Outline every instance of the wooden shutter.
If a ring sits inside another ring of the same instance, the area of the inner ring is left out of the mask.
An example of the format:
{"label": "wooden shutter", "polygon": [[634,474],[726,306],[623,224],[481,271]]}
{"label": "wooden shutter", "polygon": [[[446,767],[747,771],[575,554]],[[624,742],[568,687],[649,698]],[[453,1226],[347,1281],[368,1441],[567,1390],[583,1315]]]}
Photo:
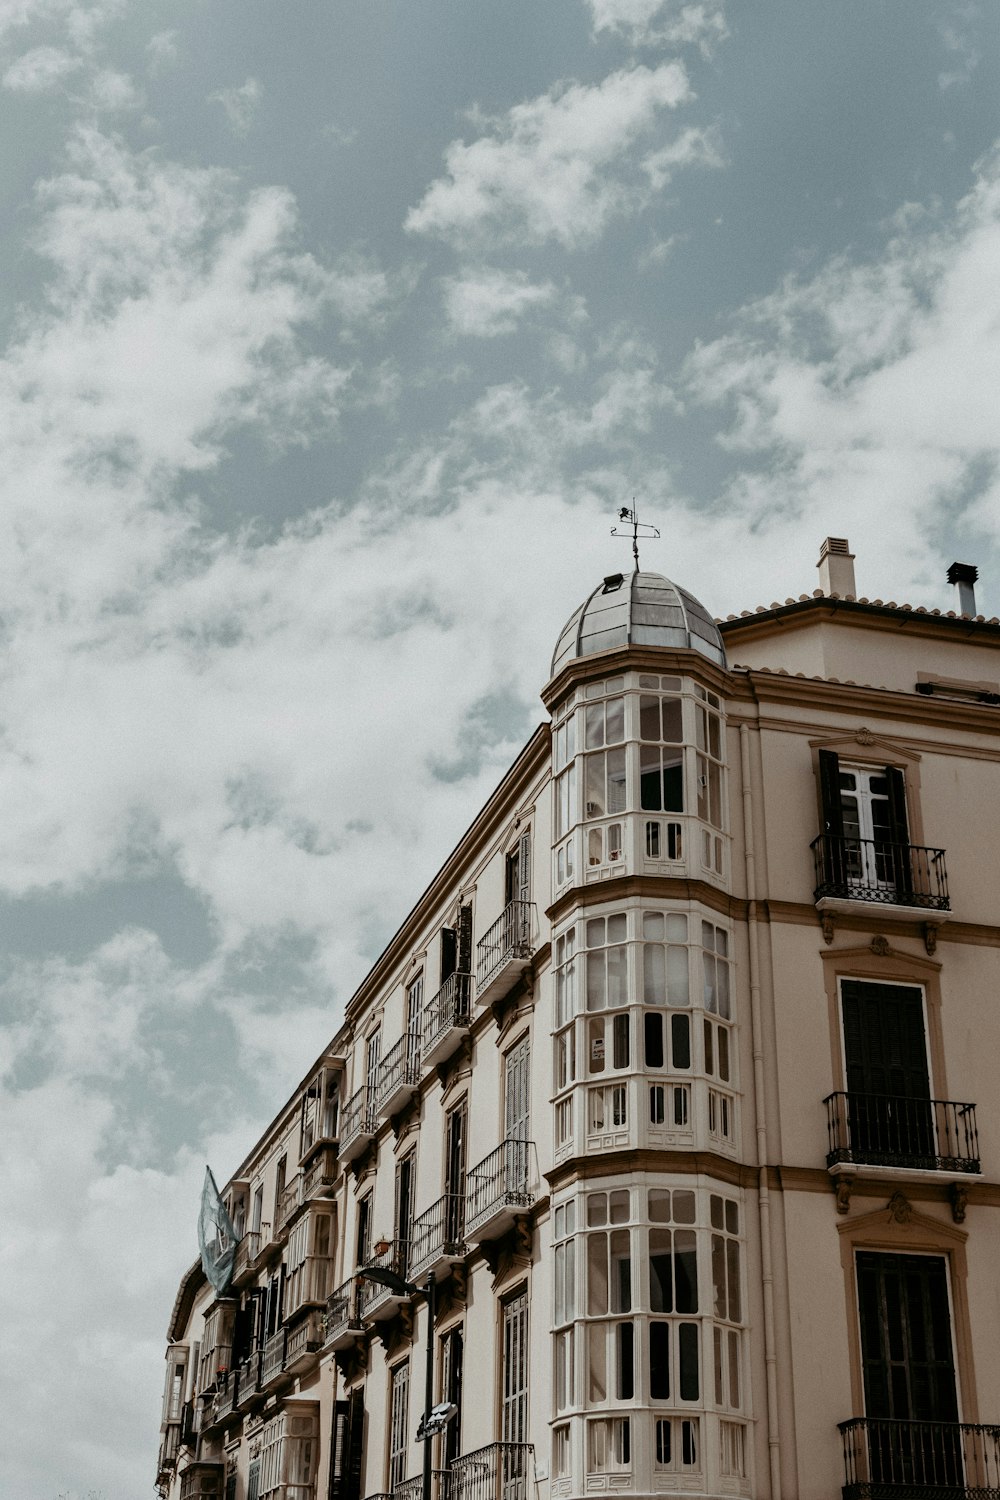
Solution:
{"label": "wooden shutter", "polygon": [[444,927],[441,931],[441,949],[440,982],[442,986],[456,969],[458,940],[456,930]]}
{"label": "wooden shutter", "polygon": [[837,752],[821,749],[818,753],[822,806],[823,828],[824,832],[838,838],[843,836],[843,817],[839,778],[840,770]]}
{"label": "wooden shutter", "polygon": [[459,914],[458,943],[458,967],[460,972],[470,973],[472,969],[472,918],[473,914],[471,904],[461,906]]}
{"label": "wooden shutter", "polygon": [[905,794],[905,775],[899,768],[886,767],[884,771],[888,786],[888,804],[890,837],[892,844],[892,862],[893,878],[897,894],[897,899],[905,903],[907,894],[913,886]]}

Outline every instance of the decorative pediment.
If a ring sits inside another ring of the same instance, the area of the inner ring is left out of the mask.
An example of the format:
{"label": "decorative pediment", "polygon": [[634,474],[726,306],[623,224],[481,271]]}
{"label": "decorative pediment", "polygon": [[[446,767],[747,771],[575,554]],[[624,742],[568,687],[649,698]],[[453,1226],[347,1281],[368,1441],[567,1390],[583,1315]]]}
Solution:
{"label": "decorative pediment", "polygon": [[892,764],[915,764],[922,760],[921,754],[895,740],[871,730],[866,726],[859,726],[856,730],[812,738],[808,742],[811,749],[832,750],[847,760],[861,760]]}
{"label": "decorative pediment", "polygon": [[968,1238],[968,1233],[941,1219],[933,1217],[916,1208],[901,1190],[897,1189],[892,1192],[884,1205],[876,1210],[838,1223],[838,1232],[863,1241],[866,1247],[878,1248],[882,1243],[891,1248],[905,1247],[909,1249],[925,1248],[932,1250],[953,1245],[964,1245]]}

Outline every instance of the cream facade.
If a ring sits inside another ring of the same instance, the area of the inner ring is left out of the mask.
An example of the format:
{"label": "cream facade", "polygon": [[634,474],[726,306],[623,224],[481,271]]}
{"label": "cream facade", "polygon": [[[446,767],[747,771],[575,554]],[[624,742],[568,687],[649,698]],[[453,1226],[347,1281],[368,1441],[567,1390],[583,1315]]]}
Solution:
{"label": "cream facade", "polygon": [[182,1281],[170,1321],[158,1486],[168,1500],[357,1500],[420,1496],[425,1445],[416,1434],[427,1404],[456,1408],[430,1443],[433,1500],[571,1500],[600,1493],[787,1498],[1000,1494],[1000,1135],[994,1093],[1000,927],[995,851],[1000,841],[1000,622],[855,599],[847,543],[827,539],[817,593],[715,624],[692,596],[655,574],[611,575],[575,611],[556,646],[543,723],[350,1001],[343,1026],[223,1191],[239,1238],[232,1286],[216,1297],[197,1263]]}

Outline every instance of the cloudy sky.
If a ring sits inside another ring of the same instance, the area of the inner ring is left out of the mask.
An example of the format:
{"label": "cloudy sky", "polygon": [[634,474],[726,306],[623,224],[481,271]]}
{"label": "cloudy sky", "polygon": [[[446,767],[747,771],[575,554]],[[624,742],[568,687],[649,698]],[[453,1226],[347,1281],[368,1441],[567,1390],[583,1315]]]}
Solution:
{"label": "cloudy sky", "polygon": [[632,500],[663,533],[646,558],[723,614],[811,589],[822,537],[849,536],[863,594],[950,609],[944,570],[955,557],[981,566],[980,608],[1000,613],[1000,47],[994,0],[129,0],[0,0],[2,238],[0,840],[2,1494],[15,1500],[152,1495],[166,1324],[179,1275],[194,1257],[198,1189],[206,1158],[223,1179],[336,1026],[344,1000],[533,727],[558,626],[603,573],[628,563],[627,547],[608,536],[616,507]]}

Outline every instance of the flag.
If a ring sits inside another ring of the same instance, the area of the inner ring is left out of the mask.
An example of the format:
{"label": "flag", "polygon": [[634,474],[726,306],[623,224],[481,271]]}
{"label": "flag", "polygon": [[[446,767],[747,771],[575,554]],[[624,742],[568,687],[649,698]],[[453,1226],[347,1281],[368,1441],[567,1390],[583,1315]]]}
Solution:
{"label": "flag", "polygon": [[206,1175],[202,1193],[198,1227],[198,1238],[202,1264],[206,1277],[218,1296],[223,1296],[228,1289],[232,1278],[237,1239],[236,1232],[222,1200],[210,1168],[206,1165]]}

